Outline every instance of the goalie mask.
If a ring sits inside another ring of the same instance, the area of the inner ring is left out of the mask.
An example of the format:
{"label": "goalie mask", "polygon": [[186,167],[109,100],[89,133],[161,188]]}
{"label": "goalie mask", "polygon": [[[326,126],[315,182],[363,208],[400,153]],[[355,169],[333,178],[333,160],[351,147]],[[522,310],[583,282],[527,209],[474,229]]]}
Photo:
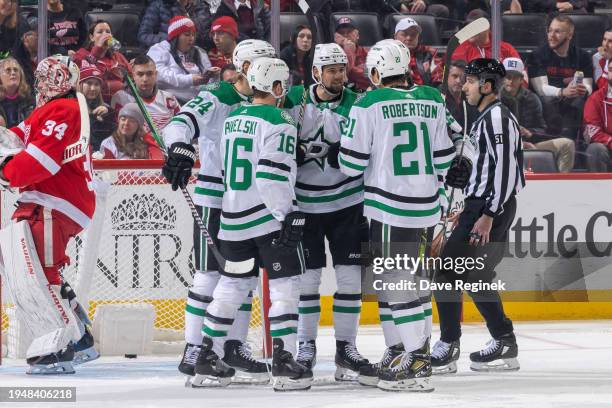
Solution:
{"label": "goalie mask", "polygon": [[55,55],[43,59],[38,65],[34,75],[35,79],[35,83],[37,107],[41,106],[53,99],[67,93],[76,88],[79,80],[79,67],[66,56]]}
{"label": "goalie mask", "polygon": [[250,39],[251,40],[245,40],[238,43],[233,52],[233,64],[235,67],[238,74],[246,75],[246,72],[242,72],[243,66],[245,62],[253,63],[256,58],[264,57],[268,57],[272,58],[276,57],[276,51],[272,45],[266,41]]}
{"label": "goalie mask", "polygon": [[[274,96],[277,101],[286,95],[288,90],[289,68],[283,60],[275,58],[262,57],[255,60],[251,65],[248,71],[248,78],[249,84],[253,89],[268,93]],[[281,95],[275,95],[273,92],[273,88],[276,82],[280,82],[282,89]]]}
{"label": "goalie mask", "polygon": [[[366,66],[368,77],[374,86],[379,86],[383,78],[400,75],[404,75],[410,72],[409,64],[411,58],[409,49],[401,42],[396,40],[387,39],[377,42],[370,50],[366,58]],[[373,75],[375,69],[378,75],[378,82],[374,82]]]}

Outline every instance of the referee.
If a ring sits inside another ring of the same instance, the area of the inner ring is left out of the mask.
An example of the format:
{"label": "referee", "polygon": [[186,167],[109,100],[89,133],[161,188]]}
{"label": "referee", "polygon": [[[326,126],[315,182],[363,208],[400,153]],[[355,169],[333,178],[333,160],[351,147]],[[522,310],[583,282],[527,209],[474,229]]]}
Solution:
{"label": "referee", "polygon": [[[478,107],[479,115],[473,124],[464,152],[473,152],[473,158],[455,157],[446,179],[447,186],[463,189],[466,198],[463,212],[458,217],[458,221],[442,253],[442,258],[484,258],[484,268],[465,271],[443,269],[438,276],[439,282],[451,282],[454,289],[456,280],[467,282],[491,282],[495,275],[494,269],[502,259],[508,234],[516,213],[516,195],[525,184],[522,163],[522,150],[517,120],[496,96],[505,76],[505,69],[498,60],[481,58],[470,61],[465,70],[466,82],[463,87],[468,104]],[[482,290],[477,292],[468,292],[485,320],[492,339],[484,349],[470,354],[471,369],[475,371],[518,370],[518,350],[511,320],[505,315],[498,291]],[[434,346],[431,356],[434,373],[447,373],[456,372],[456,361],[459,356],[460,323],[462,302],[462,292],[458,290],[445,290],[434,293],[440,319],[441,339]]]}

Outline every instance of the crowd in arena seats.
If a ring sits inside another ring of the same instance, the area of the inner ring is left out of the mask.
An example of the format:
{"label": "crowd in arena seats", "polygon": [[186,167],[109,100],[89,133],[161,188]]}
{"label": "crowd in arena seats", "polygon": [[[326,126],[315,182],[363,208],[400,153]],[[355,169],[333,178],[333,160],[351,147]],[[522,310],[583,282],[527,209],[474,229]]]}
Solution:
{"label": "crowd in arena seats", "polygon": [[[157,158],[161,156],[126,84],[125,75],[130,75],[156,127],[162,129],[182,105],[195,96],[200,86],[220,81],[236,81],[236,68],[232,64],[232,52],[239,42],[249,38],[270,39],[270,0],[133,0],[117,2],[110,10],[92,9],[94,3],[71,0],[48,0],[48,53],[69,55],[81,69],[79,88],[87,100],[91,126],[91,145],[99,158]],[[525,150],[547,150],[553,152],[558,171],[612,171],[612,118],[612,87],[609,83],[612,55],[612,25],[605,14],[593,15],[594,7],[605,7],[604,0],[503,0],[500,7],[504,16],[503,38],[514,38],[511,42],[502,41],[500,51],[507,73],[501,97],[518,119]],[[365,64],[370,45],[383,38],[393,38],[404,43],[411,51],[410,67],[414,84],[438,87],[445,97],[448,110],[460,124],[470,126],[479,113],[472,107],[463,108],[463,73],[466,63],[475,58],[492,56],[492,37],[490,31],[478,35],[458,47],[451,57],[446,82],[443,77],[446,54],[445,43],[454,32],[470,21],[491,15],[491,1],[484,0],[308,0],[314,18],[305,19],[295,0],[281,0],[281,10],[296,21],[286,33],[279,55],[291,69],[291,85],[312,84],[312,51],[318,42],[336,42],[348,56],[347,82],[357,92],[370,90]],[[35,105],[33,92],[38,43],[36,10],[20,6],[19,0],[0,0],[0,126],[14,126],[29,114]],[[114,18],[122,13],[137,13],[140,17],[138,27],[125,27]],[[511,24],[521,13],[536,22],[526,28]],[[597,28],[580,17],[600,17]],[[515,37],[512,30],[526,30]],[[595,38],[590,28],[602,34]]]}

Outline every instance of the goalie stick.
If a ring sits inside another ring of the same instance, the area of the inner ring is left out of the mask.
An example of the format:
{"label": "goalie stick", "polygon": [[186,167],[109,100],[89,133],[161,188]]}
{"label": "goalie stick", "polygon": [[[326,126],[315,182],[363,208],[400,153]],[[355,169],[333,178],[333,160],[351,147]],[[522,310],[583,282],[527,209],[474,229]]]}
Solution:
{"label": "goalie stick", "polygon": [[[244,274],[252,271],[255,265],[255,259],[253,258],[243,261],[238,262],[226,260],[220,252],[213,240],[201,217],[198,213],[194,201],[185,187],[180,189],[190,209],[192,216],[205,239],[207,244],[220,267],[225,272],[231,274]],[[141,98],[138,93],[135,85],[129,73],[125,72],[124,75],[131,91],[151,131],[152,136],[165,155],[167,155],[167,150],[164,142],[159,135],[157,129],[150,116]]]}

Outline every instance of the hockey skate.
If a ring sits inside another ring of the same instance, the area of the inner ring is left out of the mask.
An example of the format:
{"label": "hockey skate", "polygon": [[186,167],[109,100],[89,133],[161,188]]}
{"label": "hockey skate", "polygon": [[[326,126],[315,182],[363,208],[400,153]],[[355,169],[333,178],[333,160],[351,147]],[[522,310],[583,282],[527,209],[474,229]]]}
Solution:
{"label": "hockey skate", "polygon": [[29,367],[25,374],[34,375],[51,375],[74,374],[75,372],[72,362],[74,355],[74,350],[72,344],[68,344],[67,348],[59,352],[37,357],[31,357],[26,360]]}
{"label": "hockey skate", "polygon": [[484,349],[470,354],[471,365],[470,369],[474,371],[484,372],[495,371],[516,371],[521,369],[517,358],[518,354],[518,348],[514,334],[510,333],[502,336],[498,339],[491,339]]}
{"label": "hockey skate", "polygon": [[359,370],[358,382],[362,385],[367,386],[377,386],[379,379],[380,370],[387,367],[404,352],[403,344],[399,343],[399,344],[388,347],[385,351],[382,358],[379,362],[371,364],[363,365]]}
{"label": "hockey skate", "polygon": [[229,385],[236,371],[224,363],[212,349],[212,339],[208,337],[204,337],[202,346],[195,365],[195,376],[191,382],[191,386],[195,388],[206,387],[225,387]]}
{"label": "hockey skate", "polygon": [[431,355],[432,374],[439,375],[455,373],[457,372],[457,361],[460,355],[460,345],[459,341],[455,341],[447,343],[440,340],[435,343]]}
{"label": "hockey skate", "polygon": [[92,335],[86,325],[85,328],[85,332],[81,339],[76,343],[74,345],[74,354],[73,365],[78,365],[89,362],[95,360],[100,357],[99,352],[95,349],[94,344],[94,340]]}
{"label": "hockey skate", "polygon": [[232,381],[234,383],[261,384],[267,384],[270,380],[270,368],[269,364],[255,360],[252,356],[250,348],[245,344],[238,340],[226,340],[224,347],[224,353],[223,362],[237,371]]}
{"label": "hockey skate", "polygon": [[313,381],[313,375],[311,369],[305,367],[294,360],[292,354],[288,351],[284,350],[284,342],[276,337],[273,341],[273,353],[272,374],[274,378],[274,385],[273,387],[275,391],[283,391],[306,390],[310,389]]}
{"label": "hockey skate", "polygon": [[195,365],[202,346],[187,343],[185,347],[182,359],[178,366],[178,370],[182,373],[186,375],[191,377],[195,375]]}
{"label": "hockey skate", "polygon": [[361,367],[369,364],[369,361],[360,354],[356,348],[355,344],[344,341],[336,341],[336,351],[335,360],[336,368],[335,377],[336,381],[357,381],[359,373]]}
{"label": "hockey skate", "polygon": [[308,340],[303,342],[299,342],[297,355],[296,362],[312,370],[316,363],[316,354],[317,356],[316,341],[314,340]]}
{"label": "hockey skate", "polygon": [[401,359],[397,359],[392,363],[390,367],[382,369],[379,377],[378,388],[387,391],[429,392],[435,391],[431,381],[432,372],[429,351],[429,341],[427,341],[424,346],[419,349],[412,352],[404,352]]}

